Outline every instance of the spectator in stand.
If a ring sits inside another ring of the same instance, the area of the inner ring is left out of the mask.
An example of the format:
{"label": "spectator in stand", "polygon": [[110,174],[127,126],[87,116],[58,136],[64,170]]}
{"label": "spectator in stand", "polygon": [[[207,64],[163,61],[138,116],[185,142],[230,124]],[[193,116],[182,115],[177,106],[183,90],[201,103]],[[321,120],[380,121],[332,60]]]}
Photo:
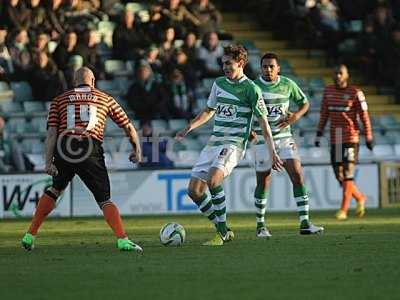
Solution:
{"label": "spectator in stand", "polygon": [[203,39],[202,44],[198,50],[198,58],[201,64],[202,70],[202,77],[205,78],[210,77],[214,78],[222,75],[221,59],[223,55],[223,47],[219,43],[218,36],[216,32],[209,32],[204,35]]}
{"label": "spectator in stand", "polygon": [[126,96],[129,106],[134,112],[136,118],[142,121],[156,119],[160,118],[165,119],[169,119],[170,117],[168,106],[168,98],[164,88],[154,77],[150,66],[145,60],[140,61],[136,71],[136,77],[133,84],[130,87]]}
{"label": "spectator in stand", "polygon": [[376,78],[376,75],[379,69],[379,48],[382,48],[378,43],[378,39],[374,31],[374,27],[372,22],[364,22],[364,29],[358,41],[358,53],[360,54],[361,68],[368,84],[374,82]]}
{"label": "spectator in stand", "polygon": [[154,135],[153,129],[150,121],[141,122],[142,136],[142,149],[143,161],[139,165],[144,168],[148,167],[167,168],[173,168],[173,162],[168,158],[166,153],[167,149],[167,145],[168,141],[158,136]]}
{"label": "spectator in stand", "polygon": [[0,81],[11,81],[12,77],[15,72],[15,69],[13,64],[11,55],[7,45],[6,40],[8,33],[7,26],[5,25],[0,25]]}
{"label": "spectator in stand", "polygon": [[385,53],[383,57],[384,63],[384,67],[380,75],[385,77],[385,82],[392,85],[395,87],[395,91],[396,99],[397,103],[400,103],[400,85],[399,81],[400,75],[400,25],[397,25],[391,33],[391,38],[387,45],[385,49]]}
{"label": "spectator in stand", "polygon": [[31,86],[34,99],[40,101],[51,101],[56,95],[65,90],[67,86],[64,77],[57,67],[55,63],[51,60],[46,52],[41,52],[36,54],[35,59],[35,64],[33,69],[29,81]]}
{"label": "spectator in stand", "polygon": [[35,53],[45,52],[49,55],[48,43],[50,39],[49,35],[48,34],[44,32],[41,32],[37,34],[35,39],[34,40],[34,44],[32,48],[31,47],[32,55],[35,55]]}
{"label": "spectator in stand", "polygon": [[160,55],[159,53],[160,58],[163,63],[168,63],[172,57],[175,49],[174,43],[175,39],[175,32],[174,27],[167,27],[162,33],[160,48]]}
{"label": "spectator in stand", "polygon": [[197,65],[197,44],[196,46],[197,39],[196,34],[192,32],[189,32],[185,37],[184,39],[184,43],[181,48],[184,51],[187,56],[190,63],[194,65]]}
{"label": "spectator in stand", "polygon": [[159,40],[159,32],[161,32],[163,28],[167,27],[166,20],[163,16],[161,12],[163,7],[161,4],[156,3],[152,5],[151,4],[149,11],[149,22],[145,23],[145,33],[149,38],[151,41]]}
{"label": "spectator in stand", "polygon": [[25,29],[20,29],[15,32],[13,40],[9,49],[12,60],[15,70],[15,76],[20,80],[26,80],[28,73],[32,67],[32,58],[31,53],[28,47],[29,43],[29,40],[27,32]]}
{"label": "spectator in stand", "polygon": [[146,53],[145,58],[144,58],[151,67],[153,74],[156,78],[161,78],[163,72],[163,68],[161,60],[157,57],[159,57],[160,49],[154,44],[153,44],[147,49]]}
{"label": "spectator in stand", "polygon": [[379,5],[374,11],[372,16],[367,17],[367,22],[369,22],[373,23],[375,33],[379,41],[379,43],[386,43],[390,38],[391,29],[392,29],[395,24],[395,21],[391,15],[386,5]]}
{"label": "spectator in stand", "polygon": [[97,49],[97,45],[99,41],[98,34],[96,30],[92,28],[88,28],[84,34],[83,39],[76,47],[76,54],[82,56],[84,61],[84,65],[91,69],[95,73],[95,77],[99,80],[104,79],[105,77],[104,67],[100,56]]}
{"label": "spectator in stand", "polygon": [[198,27],[199,36],[202,37],[205,33],[213,31],[218,32],[220,28],[220,24],[222,20],[222,16],[213,4],[208,0],[195,0],[191,7],[191,11],[196,18],[200,21],[200,25]]}
{"label": "spectator in stand", "polygon": [[62,4],[63,0],[51,0],[48,2],[48,6],[46,10],[47,14],[46,19],[46,26],[45,30],[51,32],[51,39],[54,40],[58,40],[60,36],[64,34],[65,32],[65,19],[64,10],[62,6]]}
{"label": "spectator in stand", "polygon": [[0,116],[0,173],[6,173],[18,171],[21,172],[32,171],[34,167],[27,157],[22,151],[15,139],[10,138],[8,134],[5,129],[5,120]]}
{"label": "spectator in stand", "polygon": [[320,2],[317,6],[319,10],[322,25],[325,26],[331,30],[335,31],[339,31],[340,27],[339,20],[338,9],[337,4],[330,0],[320,0]]}
{"label": "spectator in stand", "polygon": [[94,7],[98,4],[92,5],[91,6],[90,2],[85,2],[81,0],[66,0],[64,6],[64,12],[66,27],[72,27],[78,31],[84,31],[88,27],[90,23],[96,23],[98,20],[96,16],[92,13],[95,9]]}
{"label": "spectator in stand", "polygon": [[137,60],[143,53],[145,48],[148,47],[149,43],[142,30],[139,26],[135,21],[135,15],[133,11],[126,9],[123,14],[121,23],[118,25],[113,34],[113,54],[115,58],[123,60]]}
{"label": "spectator in stand", "polygon": [[199,20],[186,8],[184,4],[182,4],[180,0],[167,0],[165,5],[161,12],[166,23],[173,27],[176,30],[178,38],[183,38],[188,30],[196,30],[201,24],[200,20]]}
{"label": "spectator in stand", "polygon": [[29,35],[34,36],[36,32],[37,32],[41,31],[45,29],[46,15],[46,11],[44,7],[40,4],[41,0],[30,0],[30,8],[31,12],[30,16],[30,20]]}
{"label": "spectator in stand", "polygon": [[196,65],[191,63],[188,59],[188,58],[185,52],[181,49],[176,49],[176,50],[170,64],[169,70],[170,72],[176,69],[177,70],[182,74],[187,88],[193,95],[198,85],[198,80],[196,68]]}
{"label": "spectator in stand", "polygon": [[74,87],[74,76],[76,71],[83,67],[83,59],[81,56],[77,55],[73,55],[69,57],[68,62],[66,68],[64,72],[64,77],[67,84],[67,88],[70,89]]}
{"label": "spectator in stand", "polygon": [[28,29],[30,24],[30,16],[31,12],[27,7],[23,1],[19,0],[8,0],[8,2],[5,7],[5,11],[4,16],[5,20],[7,23],[9,28],[21,30],[19,29]]}
{"label": "spectator in stand", "polygon": [[180,118],[191,119],[193,116],[193,109],[194,105],[193,94],[189,90],[186,85],[182,72],[178,69],[173,69],[169,76],[169,81],[168,81],[166,90],[169,95],[170,110],[174,118]]}
{"label": "spectator in stand", "polygon": [[70,57],[76,54],[77,43],[78,39],[77,35],[75,31],[69,30],[71,31],[67,31],[61,42],[60,42],[52,55],[55,62],[60,70],[64,71],[67,67],[68,62]]}

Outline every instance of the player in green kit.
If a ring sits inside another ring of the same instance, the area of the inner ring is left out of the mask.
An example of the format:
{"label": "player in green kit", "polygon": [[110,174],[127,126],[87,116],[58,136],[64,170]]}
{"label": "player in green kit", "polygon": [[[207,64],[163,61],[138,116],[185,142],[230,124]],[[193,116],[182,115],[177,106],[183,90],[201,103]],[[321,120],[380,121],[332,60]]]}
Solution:
{"label": "player in green kit", "polygon": [[[272,139],[272,134],[267,119],[267,111],[259,88],[243,74],[243,69],[247,61],[247,51],[241,46],[232,46],[224,47],[224,54],[222,58],[224,77],[220,77],[215,80],[208,99],[207,106],[197,117],[192,120],[186,128],[177,133],[176,138],[180,141],[191,131],[205,123],[214,116],[214,128],[208,143],[201,153],[199,158],[192,170],[192,176],[187,190],[190,197],[208,219],[214,223],[217,230],[217,235],[203,245],[220,246],[234,238],[233,232],[226,225],[226,206],[223,185],[224,178],[229,175],[243,157],[249,136],[254,115],[258,118],[261,130],[266,141],[266,146],[271,154],[271,167],[278,170],[282,169],[282,162],[276,153]],[[208,187],[212,199],[206,193]]]}
{"label": "player in green kit", "polygon": [[[261,62],[262,76],[255,80],[254,82],[261,90],[268,114],[268,121],[270,125],[276,150],[281,159],[293,185],[293,193],[296,201],[300,222],[300,234],[311,234],[322,233],[324,228],[312,224],[309,219],[309,199],[307,189],[304,182],[301,163],[296,144],[292,136],[290,125],[296,122],[306,113],[309,108],[309,104],[306,96],[301,90],[295,82],[286,77],[279,75],[280,69],[277,55],[271,53],[267,53],[262,57]],[[265,146],[265,142],[258,123],[255,121],[254,128],[256,136],[253,131],[250,139],[257,139],[255,150],[255,164],[257,184],[254,196],[255,200],[257,226],[256,233],[257,237],[262,238],[269,238],[271,235],[265,224],[265,212],[267,204],[268,192],[271,179],[271,156]],[[292,100],[299,107],[297,111],[293,113],[289,113],[289,105]]]}

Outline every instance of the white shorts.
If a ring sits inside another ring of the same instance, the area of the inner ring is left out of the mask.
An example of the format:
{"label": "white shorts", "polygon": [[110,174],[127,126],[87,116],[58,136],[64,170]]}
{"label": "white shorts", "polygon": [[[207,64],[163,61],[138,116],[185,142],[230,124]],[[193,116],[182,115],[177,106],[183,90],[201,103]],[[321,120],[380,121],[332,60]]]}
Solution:
{"label": "white shorts", "polygon": [[206,181],[208,176],[209,170],[213,167],[220,169],[224,172],[224,177],[228,176],[237,165],[244,156],[245,151],[242,149],[234,145],[223,145],[219,146],[212,146],[214,147],[207,146],[203,149],[197,161],[192,170],[192,176],[200,179]]}
{"label": "white shorts", "polygon": [[[296,143],[292,137],[283,138],[274,140],[275,147],[278,154],[282,160],[291,159],[296,159],[300,160],[300,156],[299,156]],[[259,144],[254,147],[255,151],[255,168],[256,172],[264,172],[270,170],[272,167],[272,159],[266,144]]]}

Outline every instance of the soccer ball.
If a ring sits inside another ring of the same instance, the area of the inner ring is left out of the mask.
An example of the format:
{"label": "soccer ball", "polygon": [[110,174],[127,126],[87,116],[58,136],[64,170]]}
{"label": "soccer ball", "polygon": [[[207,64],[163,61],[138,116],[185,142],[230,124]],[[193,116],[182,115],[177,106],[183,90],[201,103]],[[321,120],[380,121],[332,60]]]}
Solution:
{"label": "soccer ball", "polygon": [[179,246],[183,244],[185,240],[186,235],[185,230],[182,225],[181,225],[177,223],[167,223],[161,228],[160,233],[160,240],[163,245],[168,246]]}

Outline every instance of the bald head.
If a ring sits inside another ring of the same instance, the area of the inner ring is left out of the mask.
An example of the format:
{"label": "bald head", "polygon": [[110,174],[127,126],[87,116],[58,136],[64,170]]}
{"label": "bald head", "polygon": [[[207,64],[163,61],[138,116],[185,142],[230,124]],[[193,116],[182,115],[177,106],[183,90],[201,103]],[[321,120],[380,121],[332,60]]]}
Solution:
{"label": "bald head", "polygon": [[76,86],[86,84],[91,86],[94,87],[95,78],[93,73],[90,69],[86,67],[81,67],[83,68],[79,68],[75,73],[74,81]]}

